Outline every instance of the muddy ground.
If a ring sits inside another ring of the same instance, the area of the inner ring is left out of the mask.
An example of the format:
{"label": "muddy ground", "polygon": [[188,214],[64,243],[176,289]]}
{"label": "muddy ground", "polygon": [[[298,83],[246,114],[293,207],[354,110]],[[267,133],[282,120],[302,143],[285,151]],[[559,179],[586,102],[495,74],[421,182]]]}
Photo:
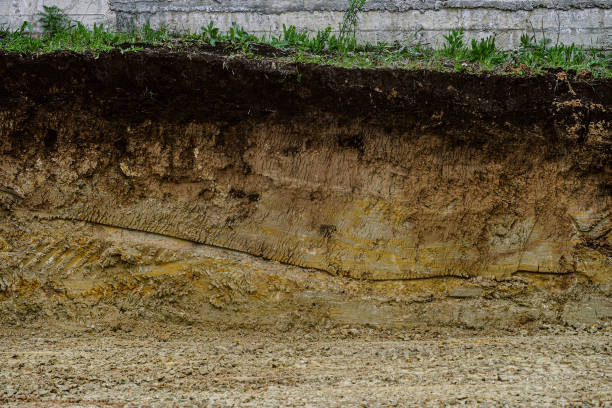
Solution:
{"label": "muddy ground", "polygon": [[355,407],[423,406],[528,407],[612,407],[612,333],[609,328],[595,327],[580,331],[555,328],[505,335],[488,335],[454,329],[446,330],[380,332],[369,329],[343,328],[331,331],[297,331],[278,335],[239,330],[221,331],[159,325],[153,327],[111,331],[96,325],[65,328],[15,329],[3,328],[0,337],[0,405],[10,407],[202,406],[219,407],[239,406],[260,407],[306,406]]}

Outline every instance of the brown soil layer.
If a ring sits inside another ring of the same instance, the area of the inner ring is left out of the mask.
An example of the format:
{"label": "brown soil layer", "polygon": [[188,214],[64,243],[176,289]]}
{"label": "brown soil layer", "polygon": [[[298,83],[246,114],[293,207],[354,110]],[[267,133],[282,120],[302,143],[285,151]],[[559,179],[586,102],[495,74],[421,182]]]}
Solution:
{"label": "brown soil layer", "polygon": [[518,326],[534,322],[601,323],[612,319],[610,288],[612,281],[612,80],[581,81],[562,71],[534,77],[482,76],[424,71],[354,69],[285,63],[273,58],[248,59],[203,51],[149,50],[96,56],[67,53],[32,56],[0,55],[0,238],[0,300],[7,320],[49,315],[71,318],[98,312],[100,318],[115,313],[188,321],[267,325],[317,324],[322,321],[389,326],[426,324],[474,327]]}

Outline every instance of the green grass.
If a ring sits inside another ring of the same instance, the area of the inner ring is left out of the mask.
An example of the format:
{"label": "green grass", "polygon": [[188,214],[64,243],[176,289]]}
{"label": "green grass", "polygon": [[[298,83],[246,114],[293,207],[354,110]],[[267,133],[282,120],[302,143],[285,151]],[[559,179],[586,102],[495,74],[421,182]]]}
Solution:
{"label": "green grass", "polygon": [[232,53],[252,58],[257,57],[252,50],[251,44],[265,44],[285,50],[288,56],[280,58],[290,62],[301,62],[365,68],[388,67],[417,68],[478,73],[495,72],[514,74],[537,73],[547,68],[560,68],[565,70],[588,71],[595,77],[612,77],[612,55],[574,45],[554,44],[547,38],[537,42],[534,35],[523,34],[519,49],[506,51],[497,48],[495,33],[478,41],[465,42],[463,29],[452,30],[445,36],[442,45],[437,48],[414,40],[404,44],[397,43],[360,44],[354,39],[359,14],[366,0],[349,0],[349,8],[337,35],[330,26],[313,34],[295,27],[283,25],[282,35],[257,37],[234,23],[227,31],[222,31],[212,23],[201,28],[200,32],[172,33],[165,28],[153,29],[149,24],[126,32],[114,32],[95,24],[92,30],[70,20],[58,7],[45,7],[45,11],[39,15],[39,21],[45,32],[41,35],[35,35],[31,24],[25,22],[20,30],[12,31],[0,28],[0,49],[10,53],[35,54],[66,50],[81,52],[101,53],[116,49],[126,52],[139,50],[147,46],[159,46],[174,49],[187,49],[205,44],[224,47]]}

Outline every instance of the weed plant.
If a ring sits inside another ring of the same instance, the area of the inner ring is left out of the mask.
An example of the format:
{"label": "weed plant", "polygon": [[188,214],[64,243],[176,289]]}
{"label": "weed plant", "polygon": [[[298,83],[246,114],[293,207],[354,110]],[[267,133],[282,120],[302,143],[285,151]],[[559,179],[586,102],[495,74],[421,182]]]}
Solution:
{"label": "weed plant", "polygon": [[230,52],[256,58],[250,44],[264,44],[286,50],[288,62],[329,64],[347,67],[370,67],[393,66],[397,67],[480,72],[536,73],[546,68],[557,68],[589,71],[596,77],[612,77],[612,58],[609,54],[573,45],[555,44],[543,35],[537,42],[535,32],[531,35],[525,34],[521,37],[519,49],[507,51],[497,48],[495,32],[484,38],[471,40],[467,45],[463,28],[452,29],[444,36],[442,45],[438,49],[417,40],[418,32],[406,43],[358,43],[355,36],[360,14],[366,0],[349,0],[349,6],[337,31],[330,26],[313,33],[290,26],[283,25],[282,34],[257,36],[248,32],[234,22],[227,31],[222,31],[211,22],[196,33],[171,33],[165,26],[155,30],[149,23],[126,32],[115,32],[95,23],[92,30],[77,22],[71,21],[62,10],[54,6],[45,6],[37,21],[44,33],[35,35],[33,26],[28,22],[24,22],[20,29],[15,31],[0,28],[0,51],[24,54],[51,52],[61,50],[98,53],[118,49],[124,52],[139,50],[147,46],[187,49],[204,46],[226,47]]}
{"label": "weed plant", "polygon": [[349,5],[344,15],[342,23],[340,27],[338,41],[343,51],[351,51],[357,48],[356,34],[356,30],[359,18],[359,14],[363,9],[366,0],[349,0]]}
{"label": "weed plant", "polygon": [[40,23],[45,32],[53,36],[54,35],[61,32],[69,31],[72,26],[72,22],[65,14],[62,9],[56,6],[43,6],[44,12],[38,13]]}

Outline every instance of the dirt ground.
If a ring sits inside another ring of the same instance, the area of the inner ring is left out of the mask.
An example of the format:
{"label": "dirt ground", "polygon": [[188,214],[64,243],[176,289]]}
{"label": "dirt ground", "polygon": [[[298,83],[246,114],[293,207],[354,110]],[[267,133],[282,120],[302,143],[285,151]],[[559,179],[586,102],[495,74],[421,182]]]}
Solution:
{"label": "dirt ground", "polygon": [[538,406],[571,407],[612,406],[612,332],[606,327],[595,327],[585,330],[551,328],[533,333],[497,334],[463,331],[390,332],[348,328],[324,332],[294,332],[283,334],[164,327],[113,332],[97,327],[84,327],[68,330],[0,329],[0,405],[10,407],[178,406],[241,406],[264,407],[299,406],[439,406],[462,405],[483,407]]}

